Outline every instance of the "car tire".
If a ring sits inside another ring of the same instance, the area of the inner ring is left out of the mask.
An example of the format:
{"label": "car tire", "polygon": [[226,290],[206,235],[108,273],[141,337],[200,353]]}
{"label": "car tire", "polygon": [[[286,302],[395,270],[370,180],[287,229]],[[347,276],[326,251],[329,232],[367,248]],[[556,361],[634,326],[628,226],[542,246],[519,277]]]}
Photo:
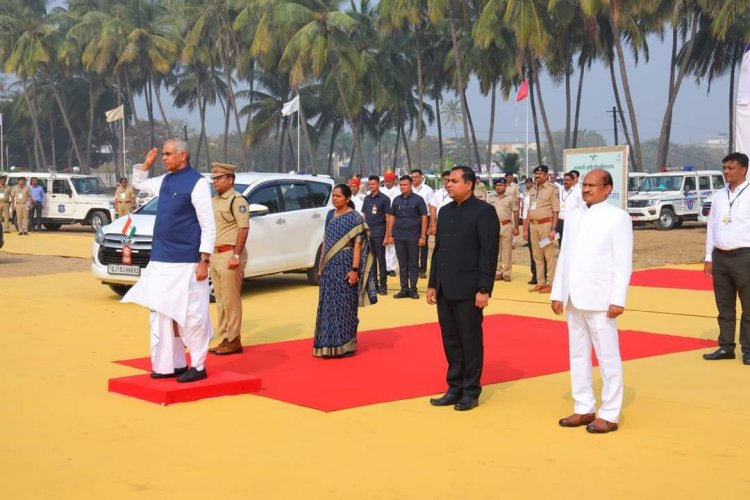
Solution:
{"label": "car tire", "polygon": [[662,230],[669,230],[675,227],[677,221],[677,217],[671,209],[667,208],[662,208],[659,217],[655,223],[656,228]]}
{"label": "car tire", "polygon": [[97,211],[93,212],[90,218],[90,224],[95,231],[101,227],[105,225],[109,224],[109,217],[106,212],[101,211],[97,210]]}
{"label": "car tire", "polygon": [[319,272],[320,256],[322,249],[322,244],[316,253],[315,262],[313,267],[307,270],[307,277],[308,283],[315,286],[319,285],[320,281]]}
{"label": "car tire", "polygon": [[47,231],[54,231],[59,230],[62,224],[58,223],[44,223],[43,225]]}
{"label": "car tire", "polygon": [[112,284],[108,284],[109,288],[115,293],[121,297],[122,297],[128,292],[131,287],[131,285]]}

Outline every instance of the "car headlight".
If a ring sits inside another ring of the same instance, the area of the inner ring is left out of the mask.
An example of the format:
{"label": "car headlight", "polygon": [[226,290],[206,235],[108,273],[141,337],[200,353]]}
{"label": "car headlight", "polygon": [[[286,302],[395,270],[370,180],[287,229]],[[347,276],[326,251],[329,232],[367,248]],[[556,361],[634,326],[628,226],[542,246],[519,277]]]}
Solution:
{"label": "car headlight", "polygon": [[100,245],[104,243],[105,236],[101,226],[96,230],[95,237],[95,239],[96,243]]}
{"label": "car headlight", "polygon": [[658,204],[659,200],[655,199],[651,200],[649,200],[649,206],[656,206]]}

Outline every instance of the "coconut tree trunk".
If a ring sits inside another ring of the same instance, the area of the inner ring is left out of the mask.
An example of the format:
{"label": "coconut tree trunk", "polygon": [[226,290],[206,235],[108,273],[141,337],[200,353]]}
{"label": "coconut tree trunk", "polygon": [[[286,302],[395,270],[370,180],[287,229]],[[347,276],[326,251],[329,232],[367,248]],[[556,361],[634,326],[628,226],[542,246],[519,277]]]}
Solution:
{"label": "coconut tree trunk", "polygon": [[415,42],[417,66],[417,76],[418,104],[417,136],[415,157],[416,161],[416,167],[421,169],[422,165],[421,142],[423,134],[423,122],[424,90],[422,69],[421,46],[421,28],[417,24],[415,32]]}
{"label": "coconut tree trunk", "polygon": [[568,67],[566,67],[565,76],[565,85],[566,107],[566,118],[565,129],[564,148],[569,148],[571,143],[571,80],[571,75]]}
{"label": "coconut tree trunk", "polygon": [[49,118],[50,128],[51,153],[52,157],[52,170],[57,172],[56,151],[54,127],[54,122],[53,117],[55,116],[51,113]]}
{"label": "coconut tree trunk", "polygon": [[463,123],[467,165],[471,165],[471,144],[469,136],[469,130],[467,116],[468,109],[465,102],[465,96],[461,72],[460,59],[458,53],[458,46],[455,25],[452,17],[449,17],[449,23],[454,57],[456,88],[461,103],[462,111],[462,119]]}
{"label": "coconut tree trunk", "polygon": [[[88,125],[86,149],[86,163],[90,168],[92,161],[92,146],[95,108],[94,89],[94,75],[88,75],[89,89],[89,111],[88,115],[89,121]],[[116,174],[120,177],[118,168],[119,162],[117,157],[113,157],[113,163],[115,167]],[[123,166],[123,172],[124,170],[124,164]]]}
{"label": "coconut tree trunk", "polygon": [[407,160],[408,166],[409,164],[409,169],[416,168],[413,164],[411,158],[410,150],[409,149],[408,142],[409,142],[405,133],[404,126],[402,123],[401,127],[401,131],[403,138],[403,142],[404,150]]}
{"label": "coconut tree trunk", "polygon": [[735,79],[736,67],[739,59],[739,55],[741,47],[739,43],[735,43],[732,56],[732,63],[730,68],[729,91],[729,126],[728,155],[734,151],[735,137],[735,112],[734,108],[735,90]]}
{"label": "coconut tree trunk", "polygon": [[[46,160],[42,144],[37,111],[36,113],[36,108],[29,97],[29,91],[26,78],[22,78],[23,96],[29,111],[32,121],[34,136],[34,148],[35,170],[40,171],[44,171],[44,167],[46,164]],[[34,98],[36,98],[36,92],[34,92]],[[32,81],[32,86],[35,87]]]}
{"label": "coconut tree trunk", "polygon": [[150,142],[150,148],[155,147],[156,143],[156,137],[155,122],[153,108],[153,93],[152,95],[153,88],[150,80],[147,80],[144,87],[144,96],[146,104],[148,120],[149,120]]}
{"label": "coconut tree trunk", "polygon": [[397,166],[398,152],[399,144],[401,129],[400,127],[396,127],[396,131],[397,133],[396,138],[392,163],[392,169],[395,173]]}
{"label": "coconut tree trunk", "polygon": [[642,169],[642,154],[637,123],[636,115],[629,83],[620,33],[614,21],[612,22],[613,34],[622,84],[628,111],[632,133],[632,138],[635,162],[634,166],[634,170],[639,171]]}
{"label": "coconut tree trunk", "polygon": [[68,132],[70,141],[79,165],[83,173],[88,174],[89,172],[89,167],[87,163],[85,163],[70,123],[68,115],[66,111],[60,95],[55,84],[53,82],[50,86],[54,97],[62,116],[66,129]]}
{"label": "coconut tree trunk", "polygon": [[487,166],[489,173],[492,159],[492,151],[495,117],[496,95],[496,81],[493,81],[491,91],[491,103],[490,116],[489,131],[487,147],[486,159],[485,163]]}
{"label": "coconut tree trunk", "polygon": [[140,149],[139,153],[136,157],[141,157],[145,156],[145,144],[141,128],[141,124],[138,115],[131,83],[127,71],[123,70],[122,72],[125,78],[127,94],[135,124],[136,133]]}
{"label": "coconut tree trunk", "polygon": [[[669,147],[674,104],[678,94],[685,74],[691,60],[696,32],[698,24],[698,15],[693,15],[690,32],[690,40],[687,45],[683,59],[679,66],[677,64],[677,49],[678,33],[676,29],[673,29],[672,63],[670,69],[669,89],[667,107],[663,120],[659,141],[657,161],[657,165],[666,165]],[[677,69],[677,73],[675,76],[675,69]]]}
{"label": "coconut tree trunk", "polygon": [[352,132],[355,150],[359,152],[359,157],[361,165],[360,168],[365,169],[365,162],[360,140],[359,125],[358,120],[355,119],[350,108],[349,107],[338,72],[338,68],[334,66],[335,75],[334,79],[348,120],[352,128]]}
{"label": "coconut tree trunk", "polygon": [[442,171],[443,165],[443,147],[442,128],[440,110],[440,98],[436,96],[435,101],[436,116],[437,122],[438,138],[439,158],[441,169]]}
{"label": "coconut tree trunk", "polygon": [[623,113],[619,91],[617,84],[617,81],[614,69],[614,63],[612,60],[609,65],[611,82],[612,82],[613,90],[618,113],[622,127],[624,137],[629,147],[631,166],[630,170],[639,171],[634,159],[634,155],[632,143],[629,132],[629,129]]}
{"label": "coconut tree trunk", "polygon": [[556,173],[558,170],[558,165],[554,143],[548,120],[544,106],[539,79],[537,78],[535,81],[540,112],[548,141],[548,145],[550,152],[552,168]]}
{"label": "coconut tree trunk", "polygon": [[463,99],[465,105],[467,122],[468,122],[471,135],[473,151],[476,163],[476,164],[481,170],[481,162],[475,130],[472,119],[468,104],[468,101],[465,94],[465,88],[462,97],[462,101]]}
{"label": "coconut tree trunk", "polygon": [[173,137],[173,133],[168,119],[167,119],[161,99],[160,94],[160,87],[153,74],[151,74],[151,80],[153,88],[155,89],[154,92],[159,110],[163,121],[166,127],[167,131],[169,137]]}
{"label": "coconut tree trunk", "polygon": [[582,59],[580,66],[580,72],[577,93],[576,99],[575,114],[573,129],[572,143],[571,146],[572,148],[576,148],[578,143],[578,130],[580,114],[582,91],[585,72],[585,63]]}

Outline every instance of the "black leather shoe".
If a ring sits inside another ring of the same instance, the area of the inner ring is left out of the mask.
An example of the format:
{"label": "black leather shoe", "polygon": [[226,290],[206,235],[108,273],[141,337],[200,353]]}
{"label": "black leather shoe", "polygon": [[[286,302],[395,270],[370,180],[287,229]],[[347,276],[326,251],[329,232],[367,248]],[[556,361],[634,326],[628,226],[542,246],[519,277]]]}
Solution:
{"label": "black leather shoe", "polygon": [[377,293],[380,295],[387,295],[387,288],[384,286],[379,288]]}
{"label": "black leather shoe", "polygon": [[446,406],[455,405],[461,399],[458,395],[450,393],[445,393],[442,397],[438,398],[430,398],[430,404],[434,406]]}
{"label": "black leather shoe", "polygon": [[396,272],[392,270],[387,272],[388,276],[393,277],[397,276],[396,275]]}
{"label": "black leather shoe", "polygon": [[742,359],[744,365],[750,365],[750,352],[743,352]]}
{"label": "black leather shoe", "polygon": [[410,291],[409,293],[409,297],[413,299],[419,299],[420,297],[417,291]]}
{"label": "black leather shoe", "polygon": [[153,379],[164,379],[177,377],[184,374],[188,371],[188,367],[186,366],[184,367],[175,369],[174,373],[165,374],[154,372],[151,373],[150,376]]}
{"label": "black leather shoe", "polygon": [[201,370],[198,370],[192,367],[186,372],[177,378],[177,382],[184,383],[194,382],[200,380],[207,378],[207,373],[205,369]]}
{"label": "black leather shoe", "polygon": [[714,360],[733,359],[737,358],[734,351],[727,349],[722,347],[711,353],[702,355],[704,360]]}
{"label": "black leather shoe", "polygon": [[537,284],[537,280],[534,278],[531,279],[531,280],[526,283],[530,285],[535,285]]}
{"label": "black leather shoe", "polygon": [[454,409],[458,411],[467,411],[477,407],[478,405],[478,399],[470,397],[463,397],[454,405]]}
{"label": "black leather shoe", "polygon": [[397,293],[392,296],[397,299],[403,298],[406,298],[410,296],[408,290],[403,289]]}

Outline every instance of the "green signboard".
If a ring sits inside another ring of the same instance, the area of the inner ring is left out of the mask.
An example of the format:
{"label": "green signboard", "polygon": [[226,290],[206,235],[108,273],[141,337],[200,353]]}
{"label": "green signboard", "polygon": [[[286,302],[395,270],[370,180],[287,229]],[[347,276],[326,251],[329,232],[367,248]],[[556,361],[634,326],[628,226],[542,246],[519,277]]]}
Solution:
{"label": "green signboard", "polygon": [[564,171],[576,170],[580,172],[580,184],[585,176],[590,170],[599,169],[607,170],[613,178],[613,189],[607,201],[623,210],[627,210],[627,191],[628,145],[622,146],[603,147],[593,148],[565,149],[563,156]]}

